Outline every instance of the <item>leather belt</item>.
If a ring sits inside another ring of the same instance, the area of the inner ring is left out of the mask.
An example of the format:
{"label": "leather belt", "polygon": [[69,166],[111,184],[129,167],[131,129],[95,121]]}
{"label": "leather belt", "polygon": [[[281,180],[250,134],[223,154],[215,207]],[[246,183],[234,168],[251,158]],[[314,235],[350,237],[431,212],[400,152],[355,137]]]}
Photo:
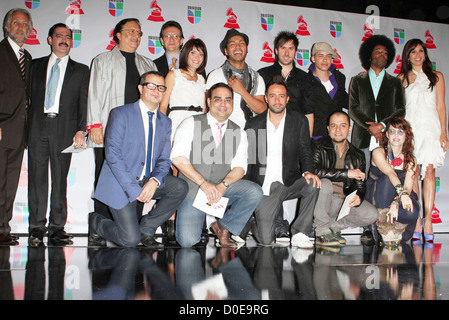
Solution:
{"label": "leather belt", "polygon": [[169,107],[170,111],[182,110],[189,111],[202,112],[203,110],[203,108],[198,106],[199,107],[189,106],[175,106],[173,107]]}
{"label": "leather belt", "polygon": [[58,117],[58,113],[44,113],[45,116],[49,118],[54,118]]}

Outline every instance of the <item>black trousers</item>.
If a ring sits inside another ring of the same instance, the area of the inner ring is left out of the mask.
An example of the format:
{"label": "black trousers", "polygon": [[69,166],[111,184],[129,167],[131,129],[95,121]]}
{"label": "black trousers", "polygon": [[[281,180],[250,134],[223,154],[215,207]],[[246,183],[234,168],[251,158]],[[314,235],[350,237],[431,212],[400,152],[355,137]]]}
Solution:
{"label": "black trousers", "polygon": [[70,167],[72,153],[61,153],[60,144],[58,140],[57,132],[58,118],[44,118],[44,127],[38,141],[29,146],[28,150],[28,181],[29,187],[28,191],[29,213],[29,231],[37,228],[46,231],[46,227],[47,221],[46,217],[48,202],[48,196],[49,164],[50,162],[51,180],[50,210],[48,228],[57,229],[64,228],[67,218],[67,178]]}

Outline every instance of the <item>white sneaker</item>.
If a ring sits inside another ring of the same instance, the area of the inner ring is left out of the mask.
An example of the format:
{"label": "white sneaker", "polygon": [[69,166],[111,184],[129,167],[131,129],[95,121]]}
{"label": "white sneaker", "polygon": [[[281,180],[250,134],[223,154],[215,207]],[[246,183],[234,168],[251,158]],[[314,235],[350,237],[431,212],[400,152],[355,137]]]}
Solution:
{"label": "white sneaker", "polygon": [[240,243],[245,244],[246,241],[239,236],[235,235],[232,234],[231,237],[231,239],[240,244]]}
{"label": "white sneaker", "polygon": [[313,248],[313,242],[311,241],[310,240],[308,236],[303,233],[299,232],[301,233],[294,234],[291,239],[291,245],[296,247],[303,248]]}

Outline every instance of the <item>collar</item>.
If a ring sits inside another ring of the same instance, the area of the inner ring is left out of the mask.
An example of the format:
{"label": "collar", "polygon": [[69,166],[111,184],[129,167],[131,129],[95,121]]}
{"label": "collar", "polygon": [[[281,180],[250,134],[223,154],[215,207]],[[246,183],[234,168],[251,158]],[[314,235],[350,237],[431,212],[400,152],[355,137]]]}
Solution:
{"label": "collar", "polygon": [[[50,65],[54,64],[54,63],[58,57],[52,52],[49,58],[48,65]],[[60,65],[61,64],[67,64],[67,63],[69,59],[69,55],[67,55],[65,56],[59,59],[61,59]]]}
{"label": "collar", "polygon": [[385,74],[385,67],[379,74],[379,76],[376,76],[376,74],[372,68],[371,67],[368,71],[368,74],[370,78],[374,77],[375,78],[383,78]]}
{"label": "collar", "polygon": [[143,99],[139,99],[139,106],[141,113],[146,115],[148,112],[149,111],[155,112],[154,113],[156,116],[159,108],[159,106],[153,111],[148,109],[148,108],[142,100]]}
{"label": "collar", "polygon": [[[209,125],[212,126],[216,126],[216,123],[219,122],[219,121],[214,118],[210,113],[209,111],[207,114],[207,120]],[[228,119],[226,119],[224,123],[225,123],[225,127],[227,127]]]}
{"label": "collar", "polygon": [[21,47],[13,40],[8,36],[8,41],[12,48],[15,54],[17,55],[20,49],[24,47]]}

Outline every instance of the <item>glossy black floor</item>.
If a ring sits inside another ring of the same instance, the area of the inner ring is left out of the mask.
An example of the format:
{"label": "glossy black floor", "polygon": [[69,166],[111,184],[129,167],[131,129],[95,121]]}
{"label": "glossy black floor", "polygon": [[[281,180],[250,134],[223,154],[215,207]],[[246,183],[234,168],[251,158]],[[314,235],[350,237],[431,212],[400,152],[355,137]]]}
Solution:
{"label": "glossy black floor", "polygon": [[85,236],[75,236],[73,246],[60,246],[48,243],[44,237],[45,245],[37,248],[28,246],[26,236],[20,237],[17,247],[0,246],[0,300],[7,300],[178,300],[255,300],[261,302],[268,300],[420,300],[449,300],[449,234],[436,234],[434,244],[403,244],[400,248],[365,247],[360,244],[359,235],[345,235],[348,244],[343,248],[323,249],[316,248],[309,250],[283,246],[265,247],[257,246],[253,239],[248,239],[247,244],[237,250],[215,247],[213,237],[206,246],[190,249],[183,249],[171,246],[159,252],[140,247],[133,249],[120,248],[109,245],[105,247],[89,247]]}

